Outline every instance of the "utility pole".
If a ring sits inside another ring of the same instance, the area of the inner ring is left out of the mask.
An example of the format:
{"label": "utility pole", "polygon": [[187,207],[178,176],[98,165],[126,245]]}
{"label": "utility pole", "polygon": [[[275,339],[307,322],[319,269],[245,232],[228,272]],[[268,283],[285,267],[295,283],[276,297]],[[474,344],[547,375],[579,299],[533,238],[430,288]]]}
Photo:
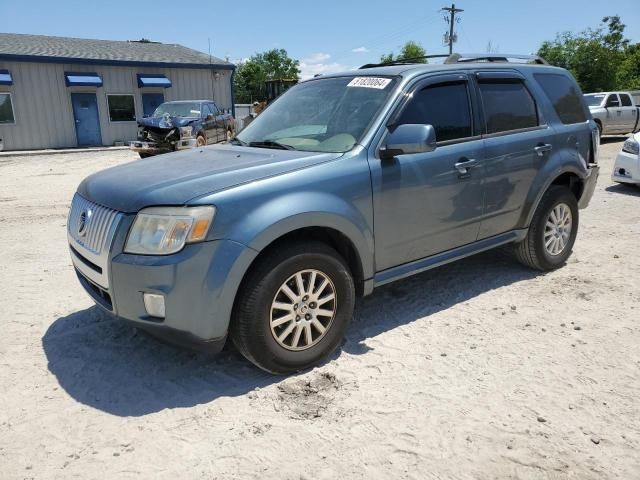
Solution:
{"label": "utility pole", "polygon": [[449,27],[450,27],[448,35],[445,33],[445,43],[448,43],[449,47],[449,54],[453,54],[453,44],[456,39],[454,33],[454,26],[456,13],[464,12],[464,10],[456,8],[453,2],[450,7],[444,7],[440,10],[444,11],[449,12],[450,17],[445,17],[445,21],[449,22]]}

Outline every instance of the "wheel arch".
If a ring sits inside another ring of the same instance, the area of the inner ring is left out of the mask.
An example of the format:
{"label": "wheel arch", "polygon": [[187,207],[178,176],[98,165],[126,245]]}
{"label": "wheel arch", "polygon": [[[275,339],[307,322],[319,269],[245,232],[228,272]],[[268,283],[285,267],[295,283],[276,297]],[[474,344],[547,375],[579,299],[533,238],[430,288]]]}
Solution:
{"label": "wheel arch", "polygon": [[534,201],[531,205],[527,212],[525,225],[527,228],[530,224],[542,198],[551,186],[558,185],[566,186],[574,195],[578,203],[584,191],[585,184],[582,173],[577,168],[570,166],[556,172],[552,175],[550,175],[548,180],[539,191]]}

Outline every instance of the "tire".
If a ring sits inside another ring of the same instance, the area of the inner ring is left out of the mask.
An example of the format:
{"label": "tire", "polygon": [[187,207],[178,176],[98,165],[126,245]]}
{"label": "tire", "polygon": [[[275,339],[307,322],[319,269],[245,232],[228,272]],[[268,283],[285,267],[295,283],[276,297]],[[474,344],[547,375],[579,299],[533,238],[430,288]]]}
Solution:
{"label": "tire", "polygon": [[[243,282],[235,302],[230,329],[230,336],[237,349],[250,361],[267,372],[275,374],[285,374],[307,369],[318,364],[335,350],[340,344],[353,313],[355,298],[354,282],[346,262],[334,249],[320,242],[310,241],[303,243],[288,243],[266,252],[260,257]],[[299,296],[298,276],[303,280],[303,291],[308,292],[313,277],[316,291],[310,298]],[[320,291],[322,285],[327,278],[330,282]],[[283,289],[285,284],[290,288],[286,295]],[[318,323],[325,329],[324,333],[317,327]],[[333,292],[334,300],[326,300]],[[285,309],[277,308],[283,305],[290,307]],[[307,332],[312,336],[310,342]]]}
{"label": "tire", "polygon": [[601,138],[602,136],[603,128],[600,122],[595,122],[597,126],[598,130],[598,138]]}
{"label": "tire", "polygon": [[[514,252],[518,261],[527,266],[542,271],[549,271],[564,265],[571,253],[577,235],[579,223],[579,213],[576,196],[565,186],[551,186],[543,196],[537,208],[525,239],[514,246]],[[563,216],[566,207],[569,213],[570,228],[567,233],[567,223],[562,221],[554,222],[552,212],[558,218]],[[554,250],[562,249],[554,254]],[[551,243],[547,247],[545,243]],[[558,225],[564,225],[559,228]]]}
{"label": "tire", "polygon": [[199,134],[196,139],[196,146],[199,147],[203,147],[207,145],[206,139],[203,134]]}

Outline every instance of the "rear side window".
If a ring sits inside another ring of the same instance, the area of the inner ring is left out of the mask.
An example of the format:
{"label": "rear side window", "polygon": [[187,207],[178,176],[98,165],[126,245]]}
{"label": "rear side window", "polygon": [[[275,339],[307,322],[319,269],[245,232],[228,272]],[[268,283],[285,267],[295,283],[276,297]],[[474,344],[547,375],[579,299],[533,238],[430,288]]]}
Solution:
{"label": "rear side window", "polygon": [[472,136],[472,124],[468,92],[466,82],[451,83],[429,86],[413,94],[413,98],[402,113],[397,124],[429,124],[434,127],[437,141],[442,142],[465,138]]}
{"label": "rear side window", "polygon": [[503,82],[493,80],[480,82],[479,86],[484,112],[486,133],[490,134],[535,127],[539,125],[538,116],[535,101],[523,83],[518,81]]}
{"label": "rear side window", "polygon": [[575,84],[571,79],[564,75],[556,74],[534,74],[535,78],[551,102],[558,116],[563,124],[572,124],[585,122],[587,119],[582,103],[580,94]]}
{"label": "rear side window", "polygon": [[626,94],[621,94],[619,95],[620,97],[622,106],[632,106],[632,102],[630,96]]}

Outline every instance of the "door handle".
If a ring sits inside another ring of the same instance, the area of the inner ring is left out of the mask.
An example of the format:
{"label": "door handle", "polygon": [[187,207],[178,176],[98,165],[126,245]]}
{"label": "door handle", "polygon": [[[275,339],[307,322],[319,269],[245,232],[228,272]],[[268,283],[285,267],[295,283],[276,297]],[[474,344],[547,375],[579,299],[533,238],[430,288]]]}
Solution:
{"label": "door handle", "polygon": [[543,157],[545,153],[551,151],[552,149],[552,145],[550,144],[540,144],[535,147],[534,146],[534,150],[539,157]]}
{"label": "door handle", "polygon": [[469,169],[476,164],[476,159],[468,159],[463,157],[456,163],[454,165],[455,168],[461,176],[467,176],[469,173]]}
{"label": "door handle", "polygon": [[76,123],[80,123],[80,120],[76,119],[75,122]]}

